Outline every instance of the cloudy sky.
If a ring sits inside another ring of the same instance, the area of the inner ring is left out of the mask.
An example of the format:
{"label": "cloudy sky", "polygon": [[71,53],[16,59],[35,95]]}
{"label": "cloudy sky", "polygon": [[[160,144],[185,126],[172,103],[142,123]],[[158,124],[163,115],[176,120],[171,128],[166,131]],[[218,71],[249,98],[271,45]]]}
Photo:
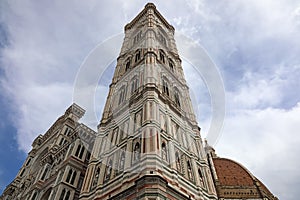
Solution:
{"label": "cloudy sky", "polygon": [[[175,28],[179,32],[191,38],[205,49],[218,68],[224,81],[226,100],[226,117],[221,135],[215,148],[219,156],[226,157],[239,161],[261,180],[278,198],[286,200],[296,200],[300,195],[300,160],[298,155],[300,148],[300,4],[297,0],[251,0],[247,1],[239,0],[223,1],[209,0],[164,1],[153,1],[161,13]],[[1,0],[0,5],[0,112],[0,192],[12,181],[31,147],[31,143],[38,134],[43,134],[73,101],[74,82],[79,69],[87,55],[98,45],[108,40],[112,36],[123,32],[123,27],[141,11],[147,2],[134,0],[122,1],[111,0],[107,1],[88,0],[71,2],[62,0],[46,1],[32,1]],[[204,101],[195,105],[200,125],[203,129],[203,136],[209,124],[209,100],[207,91],[198,91],[190,80],[191,93]],[[106,97],[99,95],[97,100],[101,106]],[[111,77],[107,75],[102,82],[109,84]],[[120,50],[121,43],[112,47]],[[190,74],[186,72],[186,77],[191,78]]]}

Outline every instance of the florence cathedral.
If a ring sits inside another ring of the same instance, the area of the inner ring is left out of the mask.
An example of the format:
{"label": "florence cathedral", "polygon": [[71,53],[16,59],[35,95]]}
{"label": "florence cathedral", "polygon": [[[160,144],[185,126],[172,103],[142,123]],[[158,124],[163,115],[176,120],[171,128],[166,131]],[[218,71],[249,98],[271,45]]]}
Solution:
{"label": "florence cathedral", "polygon": [[267,187],[244,167],[235,161],[217,156],[213,148],[202,140],[200,128],[196,119],[189,93],[189,88],[185,79],[181,60],[176,47],[174,36],[175,30],[159,12],[154,4],[148,3],[140,13],[129,23],[124,28],[125,36],[116,65],[101,119],[96,131],[80,122],[80,118],[85,114],[85,110],[75,103],[70,106],[43,135],[39,135],[32,143],[32,148],[15,178],[5,189],[0,200],[126,200],[274,200],[278,200],[267,188]]}

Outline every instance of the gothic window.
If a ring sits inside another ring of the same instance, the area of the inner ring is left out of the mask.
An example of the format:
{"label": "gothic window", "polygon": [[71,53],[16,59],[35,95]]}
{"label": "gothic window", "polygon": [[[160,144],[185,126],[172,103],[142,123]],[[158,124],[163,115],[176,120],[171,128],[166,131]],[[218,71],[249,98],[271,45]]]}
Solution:
{"label": "gothic window", "polygon": [[163,79],[163,93],[169,96],[169,92],[168,83],[167,81]]}
{"label": "gothic window", "polygon": [[59,200],[64,200],[65,195],[66,191],[66,189],[63,189],[61,193],[60,198]]}
{"label": "gothic window", "polygon": [[20,178],[21,177],[24,175],[25,169],[23,169],[20,174]]}
{"label": "gothic window", "polygon": [[163,63],[165,63],[165,56],[163,51],[161,49],[159,52],[159,60]]}
{"label": "gothic window", "polygon": [[82,159],[84,152],[85,148],[84,150],[84,145],[83,147],[80,143],[77,147],[75,154],[75,156],[79,158],[80,159]]}
{"label": "gothic window", "polygon": [[198,168],[198,174],[200,178],[201,187],[202,186],[204,186],[205,188],[205,186],[202,173],[200,168]]}
{"label": "gothic window", "polygon": [[135,62],[138,62],[141,58],[141,52],[142,51],[138,50],[135,55]]}
{"label": "gothic window", "polygon": [[172,60],[170,58],[169,61],[169,66],[171,71],[174,71],[174,64]]}
{"label": "gothic window", "polygon": [[72,130],[68,127],[66,127],[64,133],[64,135],[69,136],[69,135],[71,131]]}
{"label": "gothic window", "polygon": [[131,60],[129,57],[126,61],[125,67],[125,71],[128,71],[129,70],[131,65],[131,61],[129,60]]}
{"label": "gothic window", "polygon": [[69,200],[70,195],[70,191],[69,190],[66,194],[65,199],[63,200]]}
{"label": "gothic window", "polygon": [[60,147],[64,142],[64,138],[61,138],[59,144]]}
{"label": "gothic window", "polygon": [[141,127],[142,123],[142,111],[140,111],[135,114],[134,122],[135,126],[135,130],[136,130]]}
{"label": "gothic window", "polygon": [[75,170],[74,172],[71,179],[70,184],[74,185],[72,184],[74,184],[77,173]]}
{"label": "gothic window", "polygon": [[120,133],[119,142],[122,142],[124,138],[128,137],[127,136],[128,128],[128,121],[124,122],[120,127]]}
{"label": "gothic window", "polygon": [[188,176],[190,180],[193,180],[192,170],[191,166],[190,161],[187,161],[187,166]]}
{"label": "gothic window", "polygon": [[45,180],[47,174],[49,169],[50,168],[46,167],[43,172],[42,177],[41,175],[41,180]]}
{"label": "gothic window", "polygon": [[179,93],[177,89],[175,89],[174,96],[175,104],[180,107],[180,98]]}
{"label": "gothic window", "polygon": [[125,86],[123,86],[120,91],[119,102],[119,106],[125,99]]}
{"label": "gothic window", "polygon": [[100,167],[97,167],[95,172],[94,179],[92,186],[93,187],[95,187],[97,184],[99,179],[100,173]]}
{"label": "gothic window", "polygon": [[35,191],[32,196],[31,200],[36,200],[37,194],[37,192]]}
{"label": "gothic window", "polygon": [[180,134],[179,136],[180,132],[179,129],[179,125],[172,121],[172,131],[174,139],[181,141],[180,138],[181,140]]}
{"label": "gothic window", "polygon": [[111,145],[115,145],[116,143],[116,138],[118,138],[118,131],[119,131],[118,127],[114,129],[111,136]]}
{"label": "gothic window", "polygon": [[133,157],[133,161],[135,162],[139,160],[140,158],[140,144],[141,143],[137,142],[134,147]]}
{"label": "gothic window", "polygon": [[203,178],[202,173],[200,169],[199,167],[198,172],[200,179],[202,179]]}
{"label": "gothic window", "polygon": [[90,160],[91,153],[89,151],[88,153],[87,151],[85,160],[88,161]]}
{"label": "gothic window", "polygon": [[64,188],[61,193],[59,200],[69,200],[70,196],[70,192],[68,189],[68,191]]}
{"label": "gothic window", "polygon": [[178,152],[175,153],[176,165],[177,171],[181,172],[181,168],[180,157]]}
{"label": "gothic window", "polygon": [[122,152],[121,154],[119,166],[118,171],[120,173],[124,171],[125,161],[125,152]]}
{"label": "gothic window", "polygon": [[30,157],[26,163],[26,167],[27,166],[30,164],[31,160],[31,159]]}
{"label": "gothic window", "polygon": [[134,77],[131,82],[131,94],[132,94],[137,90],[138,86],[138,81],[136,77]]}
{"label": "gothic window", "polygon": [[162,44],[166,46],[166,40],[164,36],[160,33],[158,35],[158,39]]}
{"label": "gothic window", "polygon": [[112,172],[112,159],[110,159],[108,164],[106,168],[106,173],[105,180],[109,180]]}
{"label": "gothic window", "polygon": [[165,131],[166,131],[166,121],[164,113],[160,112],[160,117],[161,129]]}
{"label": "gothic window", "polygon": [[162,152],[161,150],[162,155],[162,159],[166,161],[168,161],[168,159],[167,150],[166,145],[164,141],[162,144]]}
{"label": "gothic window", "polygon": [[142,31],[140,31],[140,32],[136,34],[133,41],[134,41],[135,44],[137,42],[141,39],[142,35]]}
{"label": "gothic window", "polygon": [[66,181],[67,182],[69,182],[71,178],[73,171],[74,170],[70,169],[67,176]]}
{"label": "gothic window", "polygon": [[66,181],[66,182],[72,184],[73,185],[74,184],[77,173],[75,170],[71,169],[70,168],[67,176]]}

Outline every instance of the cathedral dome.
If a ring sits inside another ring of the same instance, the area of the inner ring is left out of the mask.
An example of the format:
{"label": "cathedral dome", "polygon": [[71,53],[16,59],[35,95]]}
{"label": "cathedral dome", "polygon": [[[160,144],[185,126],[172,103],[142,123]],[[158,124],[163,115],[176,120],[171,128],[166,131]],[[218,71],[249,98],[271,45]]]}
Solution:
{"label": "cathedral dome", "polygon": [[217,192],[219,197],[223,197],[225,199],[236,198],[237,196],[242,197],[247,199],[250,198],[266,198],[272,200],[278,199],[269,191],[265,185],[264,185],[244,167],[240,164],[232,160],[224,158],[214,157],[213,161],[216,174],[215,181]]}
{"label": "cathedral dome", "polygon": [[254,186],[254,181],[252,175],[248,172],[246,168],[236,162],[229,159],[223,158],[215,158],[213,159],[218,178],[220,185],[233,186]]}

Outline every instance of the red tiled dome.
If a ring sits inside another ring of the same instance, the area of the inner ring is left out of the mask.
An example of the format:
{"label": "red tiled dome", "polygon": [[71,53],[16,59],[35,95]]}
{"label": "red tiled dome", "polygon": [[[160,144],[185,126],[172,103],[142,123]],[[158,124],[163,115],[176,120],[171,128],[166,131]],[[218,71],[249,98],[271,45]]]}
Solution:
{"label": "red tiled dome", "polygon": [[233,186],[253,186],[254,184],[253,178],[247,170],[239,164],[231,160],[223,158],[213,158],[214,164],[217,174],[220,185]]}
{"label": "red tiled dome", "polygon": [[261,198],[266,197],[273,200],[279,200],[267,189],[268,188],[264,185],[255,177],[244,167],[240,164],[232,160],[224,158],[214,157],[213,160],[214,167],[217,176],[217,180],[215,180],[218,196],[226,199],[229,198],[235,198],[239,197],[248,198]]}

